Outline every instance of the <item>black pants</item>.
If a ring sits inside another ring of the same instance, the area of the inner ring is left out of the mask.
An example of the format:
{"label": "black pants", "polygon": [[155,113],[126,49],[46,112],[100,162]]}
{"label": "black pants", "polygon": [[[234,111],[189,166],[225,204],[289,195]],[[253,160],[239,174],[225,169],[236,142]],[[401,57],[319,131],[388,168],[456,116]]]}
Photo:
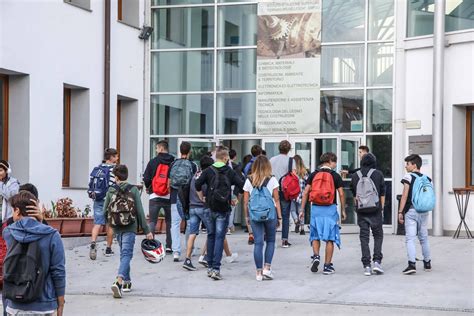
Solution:
{"label": "black pants", "polygon": [[376,262],[381,263],[383,257],[382,253],[383,233],[383,217],[381,211],[375,211],[377,212],[366,214],[358,213],[358,224],[360,228],[360,239],[362,254],[361,260],[364,267],[370,265],[371,261],[371,256],[369,244],[370,234],[371,229],[374,239],[374,250],[373,261]]}
{"label": "black pants", "polygon": [[172,245],[171,232],[171,205],[170,201],[164,201],[157,198],[149,200],[149,214],[150,224],[149,222],[150,231],[154,234],[157,222],[160,209],[163,208],[165,213],[166,233],[166,247],[171,249]]}

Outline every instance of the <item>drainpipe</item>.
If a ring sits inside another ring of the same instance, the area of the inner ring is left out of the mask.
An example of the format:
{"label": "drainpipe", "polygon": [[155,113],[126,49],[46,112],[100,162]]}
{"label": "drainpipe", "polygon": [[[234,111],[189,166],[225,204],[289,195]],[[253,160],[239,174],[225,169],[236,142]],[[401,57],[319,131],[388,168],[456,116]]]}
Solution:
{"label": "drainpipe", "polygon": [[105,32],[104,43],[104,149],[108,148],[110,144],[110,59],[111,27],[111,0],[105,0],[105,23],[104,28]]}
{"label": "drainpipe", "polygon": [[435,7],[434,36],[434,51],[433,55],[434,67],[433,94],[433,119],[432,123],[433,143],[433,180],[436,198],[436,206],[433,212],[433,236],[443,236],[443,171],[442,167],[443,159],[443,111],[444,89],[444,58],[445,36],[445,0],[435,0]]}

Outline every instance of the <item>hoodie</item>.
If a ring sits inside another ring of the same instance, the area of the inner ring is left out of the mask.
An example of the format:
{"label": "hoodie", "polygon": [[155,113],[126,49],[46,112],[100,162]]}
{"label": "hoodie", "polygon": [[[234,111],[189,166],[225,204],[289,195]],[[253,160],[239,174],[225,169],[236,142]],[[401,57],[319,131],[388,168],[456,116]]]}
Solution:
{"label": "hoodie", "polygon": [[0,181],[0,199],[2,199],[1,207],[2,217],[2,223],[12,216],[12,212],[11,207],[8,200],[12,197],[19,192],[19,187],[20,185],[18,180],[9,176],[5,181]]}
{"label": "hoodie", "polygon": [[166,196],[158,196],[152,192],[152,181],[156,173],[158,166],[161,164],[169,165],[171,170],[171,165],[176,158],[168,153],[160,153],[154,158],[149,161],[143,175],[143,181],[148,193],[150,193],[150,199],[157,198],[168,202],[170,198],[169,194]]}
{"label": "hoodie", "polygon": [[49,226],[43,224],[30,217],[24,217],[20,220],[15,222],[3,230],[3,237],[9,249],[15,239],[18,243],[29,243],[35,241],[39,241],[39,246],[42,250],[41,262],[43,270],[48,272],[45,277],[45,283],[43,292],[36,302],[29,303],[19,303],[7,300],[7,307],[25,311],[49,311],[58,309],[57,298],[65,295],[66,280],[65,263],[65,257],[63,245],[61,238],[57,230]]}
{"label": "hoodie", "polygon": [[[363,156],[361,160],[361,166],[360,170],[363,176],[366,176],[371,169],[376,169],[377,162],[375,157],[372,153],[368,153]],[[379,170],[376,170],[372,173],[371,178],[374,183],[377,190],[379,196],[385,196],[385,182],[383,173]],[[352,174],[351,189],[354,196],[356,195],[357,185],[360,179],[357,173]]]}

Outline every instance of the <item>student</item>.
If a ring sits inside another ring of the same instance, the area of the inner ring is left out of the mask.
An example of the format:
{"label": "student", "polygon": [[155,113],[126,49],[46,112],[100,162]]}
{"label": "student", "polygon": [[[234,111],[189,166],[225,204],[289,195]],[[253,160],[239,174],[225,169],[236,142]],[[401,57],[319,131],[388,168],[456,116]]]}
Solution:
{"label": "student", "polygon": [[[196,180],[199,179],[203,171],[204,171],[213,164],[213,159],[207,156],[203,156],[200,161],[200,166],[202,171],[197,172],[196,175],[192,178],[190,186],[190,205],[188,225],[189,229],[189,237],[187,243],[186,258],[183,264],[183,268],[194,272],[196,269],[192,263],[191,258],[195,240],[199,232],[199,228],[202,221],[206,228],[210,226],[210,211],[205,202],[200,199],[196,191],[195,184]],[[203,184],[202,189],[205,196],[207,190],[207,186]],[[204,257],[200,262],[204,260]]]}
{"label": "student", "polygon": [[191,153],[191,144],[188,142],[182,142],[180,145],[180,158],[175,160],[171,165],[170,172],[170,192],[171,214],[171,232],[173,256],[174,262],[179,262],[181,251],[181,236],[180,225],[182,220],[185,219],[182,203],[178,197],[178,193],[179,189],[189,184],[192,178],[197,171],[197,166],[189,160]]}
{"label": "student", "polygon": [[[211,211],[211,222],[208,228],[207,248],[208,252],[207,256],[208,266],[208,276],[215,280],[221,280],[220,267],[229,214],[231,210],[231,186],[236,186],[234,191],[236,195],[242,192],[243,182],[242,178],[235,173],[228,165],[229,158],[228,149],[224,147],[219,147],[216,152],[216,162],[210,167],[205,170],[195,184],[196,191],[202,201],[206,201]],[[205,200],[202,190],[204,184],[208,185]]]}
{"label": "student", "polygon": [[[111,287],[114,298],[122,298],[122,292],[130,292],[132,287],[130,272],[130,264],[132,259],[137,229],[139,225],[146,236],[146,239],[153,240],[153,236],[147,224],[139,192],[137,188],[126,181],[128,178],[128,168],[124,165],[118,165],[114,167],[113,172],[115,176],[116,184],[110,187],[107,193],[104,206],[109,222],[113,229],[120,247],[120,263],[116,280]],[[117,205],[123,205],[119,213],[113,212],[117,209]],[[123,204],[127,204],[130,208],[124,209]],[[128,204],[131,198],[133,201],[132,205]],[[131,221],[128,216],[135,216]]]}
{"label": "student", "polygon": [[306,186],[306,181],[308,177],[308,171],[304,164],[303,159],[298,154],[293,157],[296,167],[296,174],[298,177],[301,189],[301,191],[299,195],[296,199],[291,201],[291,215],[295,225],[295,233],[299,233],[303,236],[305,234],[304,229],[304,219],[300,222],[298,212],[299,212],[303,194],[304,190]]}
{"label": "student", "polygon": [[[274,278],[271,268],[272,261],[275,248],[276,231],[277,227],[281,225],[281,212],[279,200],[279,184],[276,178],[272,174],[271,164],[266,156],[258,156],[253,164],[251,176],[245,181],[244,190],[243,205],[247,223],[252,226],[255,240],[254,249],[254,259],[256,267],[256,281],[262,281],[263,279],[270,280]],[[269,219],[260,222],[258,215],[252,216],[258,207],[262,207],[259,202],[265,204],[270,211],[266,215]],[[257,194],[265,194],[259,201]],[[267,191],[262,193],[261,191],[257,192],[260,188]],[[263,251],[264,241],[266,244],[265,251]],[[254,205],[256,209],[253,209]]]}
{"label": "student", "polygon": [[402,272],[406,275],[416,273],[416,251],[415,240],[417,236],[422,248],[424,271],[431,271],[431,260],[430,247],[428,239],[428,231],[429,211],[421,212],[421,209],[416,209],[412,202],[414,185],[418,178],[426,177],[430,184],[431,179],[423,175],[420,171],[422,164],[422,158],[418,155],[414,154],[406,157],[405,160],[406,164],[404,169],[408,172],[401,181],[403,185],[403,191],[400,203],[400,207],[398,213],[398,219],[400,224],[404,224],[406,233],[406,242],[408,261],[408,267]]}
{"label": "student", "polygon": [[248,176],[250,174],[253,162],[255,161],[258,156],[262,155],[262,147],[259,145],[253,145],[251,148],[251,155],[252,157],[248,163],[246,163],[243,172],[245,176]]}
{"label": "student", "polygon": [[[370,151],[369,147],[364,145],[362,145],[358,147],[358,156],[360,162],[365,154],[368,154]],[[350,176],[360,170],[360,168],[354,168],[356,169],[342,170],[341,169],[340,173],[343,178],[345,178],[349,175]]]}
{"label": "student", "polygon": [[383,256],[382,254],[383,232],[383,208],[385,201],[385,184],[383,172],[376,170],[376,157],[371,153],[367,153],[362,157],[361,164],[361,169],[352,175],[351,188],[353,194],[357,212],[357,219],[360,230],[359,236],[361,245],[362,256],[361,260],[363,265],[365,275],[369,277],[372,273],[371,260],[371,256],[369,244],[371,229],[374,239],[374,249],[373,260],[374,264],[373,271],[377,274],[384,274],[381,264]]}
{"label": "student", "polygon": [[308,177],[307,184],[303,196],[300,213],[300,219],[304,219],[304,214],[305,206],[309,198],[312,204],[311,208],[310,229],[310,242],[313,249],[313,253],[311,267],[311,272],[317,272],[320,261],[320,252],[321,240],[326,242],[324,269],[323,274],[331,274],[335,273],[332,260],[334,249],[334,242],[340,249],[339,216],[337,210],[337,199],[336,190],[339,195],[341,203],[341,208],[342,220],[346,220],[345,201],[343,186],[343,182],[341,176],[333,170],[337,165],[337,157],[333,152],[328,152],[321,155],[320,160],[322,165]]}
{"label": "student", "polygon": [[[115,179],[113,173],[113,169],[118,161],[119,157],[117,150],[112,148],[107,148],[104,153],[104,160],[99,166],[95,167],[91,173],[88,192],[90,197],[93,199],[93,208],[94,224],[91,235],[91,242],[89,255],[91,260],[96,260],[97,254],[97,248],[96,241],[102,226],[106,226],[107,235],[106,240],[106,248],[104,254],[107,257],[114,255],[112,248],[113,236],[113,230],[107,224],[105,216],[104,204],[105,196],[109,187],[115,183]],[[99,183],[104,174],[107,180],[102,187]]]}
{"label": "student", "polygon": [[[171,164],[174,160],[174,157],[168,153],[168,141],[164,140],[160,140],[156,145],[156,152],[157,156],[149,161],[143,175],[143,181],[148,193],[150,194],[149,199],[149,228],[153,235],[154,233],[160,210],[164,209],[166,228],[166,253],[172,253],[171,221],[171,208],[169,186],[165,187],[158,185],[158,181],[153,181],[157,175],[157,171],[164,172],[165,182],[169,182],[169,169]],[[155,182],[155,187],[153,187],[153,182]],[[153,192],[155,188],[157,192]]]}
{"label": "student", "polygon": [[[286,140],[282,140],[279,145],[279,152],[280,154],[271,158],[270,161],[272,167],[273,175],[275,176],[279,183],[286,174],[291,172],[296,173],[296,167],[295,163],[291,163],[291,170],[289,170],[290,160],[289,153],[291,150],[291,143]],[[283,192],[280,186],[280,204],[282,215],[282,247],[287,248],[291,246],[288,240],[289,234],[290,215],[291,201],[285,200]]]}
{"label": "student", "polygon": [[[236,161],[237,157],[237,153],[234,149],[230,149],[229,154],[231,167],[236,173],[244,179],[244,177],[241,164],[238,164]],[[228,230],[227,234],[233,234],[231,233],[235,231],[234,221],[235,217],[235,212],[237,205],[239,201],[237,197],[234,195],[232,195],[233,205],[231,208],[232,210],[229,217]]]}
{"label": "student", "polygon": [[[9,200],[13,211],[13,217],[14,223],[4,229],[3,235],[10,253],[14,254],[19,247],[24,247],[24,244],[28,244],[28,252],[34,253],[35,246],[39,250],[35,259],[45,273],[43,286],[35,300],[29,303],[25,303],[18,301],[16,297],[11,297],[11,294],[21,292],[21,284],[16,283],[19,272],[15,271],[15,266],[22,270],[23,277],[29,277],[24,273],[27,273],[24,265],[28,263],[28,260],[16,260],[12,255],[11,259],[7,256],[4,269],[5,277],[4,289],[7,300],[7,304],[6,311],[8,315],[52,315],[56,313],[58,316],[62,316],[65,302],[64,298],[66,283],[65,260],[64,250],[61,238],[58,232],[51,227],[43,224],[28,215],[28,206],[34,207],[35,196],[29,192],[25,191],[21,191]],[[10,281],[10,275],[16,275]],[[35,287],[34,283],[30,286]]]}

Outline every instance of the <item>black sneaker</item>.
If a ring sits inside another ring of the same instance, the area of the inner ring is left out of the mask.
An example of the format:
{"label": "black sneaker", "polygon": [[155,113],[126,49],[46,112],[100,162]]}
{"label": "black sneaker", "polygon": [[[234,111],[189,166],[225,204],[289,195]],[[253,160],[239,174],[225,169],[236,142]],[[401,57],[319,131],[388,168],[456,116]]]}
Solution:
{"label": "black sneaker", "polygon": [[221,277],[220,271],[215,270],[214,269],[211,275],[211,277],[212,279],[217,281],[218,280],[222,280],[222,275]]}
{"label": "black sneaker", "polygon": [[287,241],[289,240],[283,240],[282,243],[282,248],[289,248],[292,244]]}
{"label": "black sneaker", "polygon": [[113,293],[113,297],[116,298],[122,298],[122,285],[117,282],[119,281],[115,281],[111,287],[111,289]]}
{"label": "black sneaker", "polygon": [[122,289],[123,292],[131,292],[132,284],[131,282],[124,282]]}
{"label": "black sneaker", "polygon": [[96,260],[97,254],[97,250],[96,243],[94,242],[92,242],[90,246],[90,259],[92,260]]}
{"label": "black sneaker", "polygon": [[197,270],[196,267],[194,267],[190,259],[188,258],[186,258],[184,262],[182,267],[187,270],[191,271],[195,271]]}
{"label": "black sneaker", "polygon": [[412,262],[408,262],[408,266],[405,270],[404,269],[402,273],[406,275],[415,274],[416,272],[416,263]]}
{"label": "black sneaker", "polygon": [[105,250],[104,254],[106,257],[110,257],[114,255],[114,253],[112,249],[110,248],[112,247],[107,247]]}
{"label": "black sneaker", "polygon": [[324,267],[323,274],[327,275],[334,274],[335,272],[335,270],[332,263],[328,263],[330,264],[324,264]]}
{"label": "black sneaker", "polygon": [[304,225],[302,225],[300,231],[300,235],[305,235]]}
{"label": "black sneaker", "polygon": [[166,251],[165,249],[166,254],[171,254],[172,252],[172,251],[171,247],[166,247]]}
{"label": "black sneaker", "polygon": [[301,224],[297,223],[295,225],[295,233],[299,233],[300,231],[300,225]]}
{"label": "black sneaker", "polygon": [[427,261],[423,261],[424,267],[424,271],[429,272],[430,272],[432,268],[431,265],[431,260]]}
{"label": "black sneaker", "polygon": [[318,272],[318,267],[320,263],[320,256],[318,255],[314,255],[310,258],[312,259],[311,268],[311,272],[315,273]]}

